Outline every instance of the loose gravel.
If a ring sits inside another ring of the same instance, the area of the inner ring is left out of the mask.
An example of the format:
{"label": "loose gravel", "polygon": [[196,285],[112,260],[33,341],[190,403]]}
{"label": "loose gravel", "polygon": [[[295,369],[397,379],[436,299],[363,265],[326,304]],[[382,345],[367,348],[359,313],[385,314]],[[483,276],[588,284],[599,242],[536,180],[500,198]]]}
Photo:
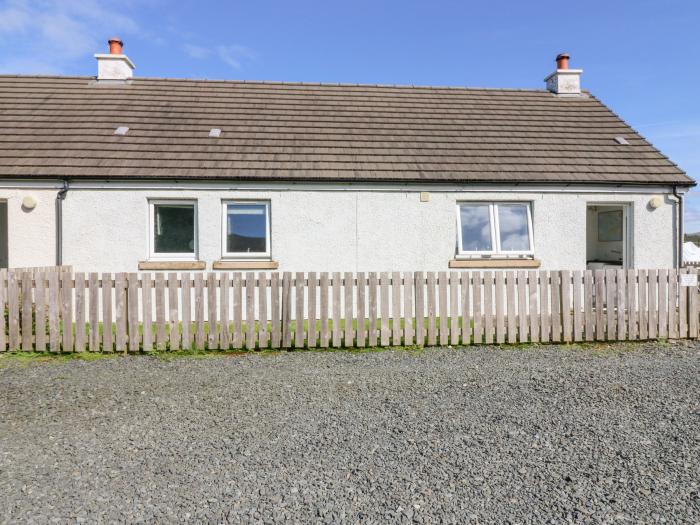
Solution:
{"label": "loose gravel", "polygon": [[700,523],[700,344],[645,344],[598,347],[467,348],[367,353],[310,352],[172,359],[138,356],[99,360],[26,364],[7,358],[0,369],[0,522],[230,522],[383,523],[387,522],[500,523]]}

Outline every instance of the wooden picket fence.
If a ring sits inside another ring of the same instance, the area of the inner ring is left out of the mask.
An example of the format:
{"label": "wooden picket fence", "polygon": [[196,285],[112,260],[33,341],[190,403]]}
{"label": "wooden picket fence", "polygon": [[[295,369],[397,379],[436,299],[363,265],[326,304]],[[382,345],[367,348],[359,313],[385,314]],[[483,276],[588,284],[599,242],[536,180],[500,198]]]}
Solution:
{"label": "wooden picket fence", "polygon": [[681,278],[683,273],[696,274],[696,269],[660,270],[452,272],[332,273],[155,273],[90,274],[55,271],[9,272],[0,277],[0,299],[6,315],[0,316],[0,351],[94,352],[199,349],[238,349],[495,344],[694,338],[698,336],[698,289]]}

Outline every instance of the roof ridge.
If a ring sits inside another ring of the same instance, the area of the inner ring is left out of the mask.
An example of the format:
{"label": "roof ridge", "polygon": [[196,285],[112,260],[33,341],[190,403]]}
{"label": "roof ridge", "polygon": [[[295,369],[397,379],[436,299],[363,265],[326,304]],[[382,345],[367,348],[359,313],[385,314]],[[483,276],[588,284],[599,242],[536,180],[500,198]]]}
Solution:
{"label": "roof ridge", "polygon": [[[271,85],[296,86],[345,87],[380,88],[419,89],[444,90],[504,91],[511,92],[549,92],[544,88],[523,88],[441,85],[365,83],[337,82],[319,82],[266,80],[230,79],[159,77],[136,76],[128,83],[134,83],[140,81],[156,81],[179,82],[185,83],[193,82],[236,84]],[[5,74],[0,74],[0,79],[39,79],[96,80],[96,76],[25,74]],[[587,94],[586,90],[581,91]]]}

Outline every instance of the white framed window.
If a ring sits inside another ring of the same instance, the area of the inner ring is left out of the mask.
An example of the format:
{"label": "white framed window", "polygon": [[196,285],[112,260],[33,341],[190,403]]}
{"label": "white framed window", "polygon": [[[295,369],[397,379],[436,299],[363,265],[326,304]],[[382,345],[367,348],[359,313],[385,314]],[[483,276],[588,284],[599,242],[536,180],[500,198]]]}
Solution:
{"label": "white framed window", "polygon": [[470,257],[517,257],[534,255],[531,204],[527,202],[458,202],[457,207],[457,218],[458,234],[457,243],[459,256]]}
{"label": "white framed window", "polygon": [[222,212],[222,249],[224,257],[258,259],[271,257],[270,228],[270,201],[234,200],[223,201]]}
{"label": "white framed window", "polygon": [[197,260],[197,202],[193,200],[167,200],[149,200],[149,255],[151,259],[184,260]]}

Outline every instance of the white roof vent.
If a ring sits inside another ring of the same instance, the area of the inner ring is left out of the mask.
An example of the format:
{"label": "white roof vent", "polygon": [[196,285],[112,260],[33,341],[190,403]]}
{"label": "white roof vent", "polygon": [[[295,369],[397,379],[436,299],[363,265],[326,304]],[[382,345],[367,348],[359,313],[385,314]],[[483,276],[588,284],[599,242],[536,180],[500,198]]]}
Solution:
{"label": "white roof vent", "polygon": [[620,136],[616,136],[614,140],[619,144],[622,145],[629,145],[629,143],[624,137]]}
{"label": "white roof vent", "polygon": [[129,130],[129,127],[125,126],[120,126],[116,128],[114,132],[115,135],[126,135]]}
{"label": "white roof vent", "polygon": [[216,138],[220,137],[221,133],[221,129],[217,128],[212,128],[209,133],[209,137]]}

